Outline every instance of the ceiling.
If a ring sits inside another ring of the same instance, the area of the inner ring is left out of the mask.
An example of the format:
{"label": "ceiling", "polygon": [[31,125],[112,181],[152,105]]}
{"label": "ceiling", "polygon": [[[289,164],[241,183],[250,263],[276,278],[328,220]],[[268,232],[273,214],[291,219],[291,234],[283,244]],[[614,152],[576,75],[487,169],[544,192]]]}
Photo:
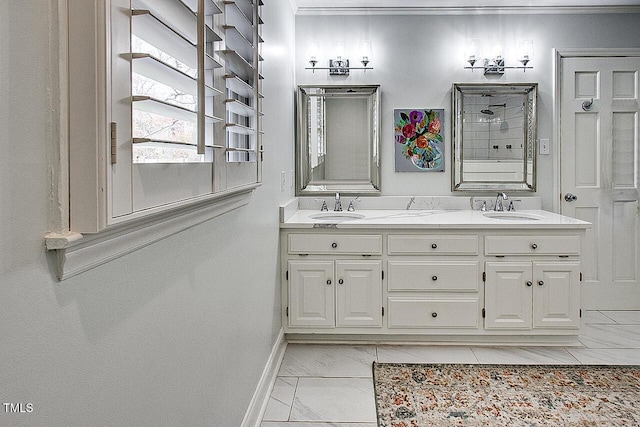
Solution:
{"label": "ceiling", "polygon": [[400,13],[410,11],[457,11],[461,12],[470,11],[477,12],[495,10],[533,11],[538,10],[590,10],[616,9],[632,7],[640,7],[640,0],[521,0],[517,1],[511,0],[291,0],[297,7],[299,13],[350,12],[365,12],[370,13],[378,11],[386,13]]}

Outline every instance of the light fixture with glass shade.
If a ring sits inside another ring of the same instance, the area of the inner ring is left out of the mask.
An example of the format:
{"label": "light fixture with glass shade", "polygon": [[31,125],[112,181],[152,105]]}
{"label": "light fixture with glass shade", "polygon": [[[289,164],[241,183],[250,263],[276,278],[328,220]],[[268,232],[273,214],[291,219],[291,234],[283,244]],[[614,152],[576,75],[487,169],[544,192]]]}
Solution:
{"label": "light fixture with glass shade", "polygon": [[309,61],[313,68],[317,64],[318,60],[317,61],[318,53],[318,47],[317,43],[311,43],[308,48],[307,51],[307,57]]}
{"label": "light fixture with glass shade", "polygon": [[315,71],[316,70],[329,70],[329,75],[349,76],[350,70],[370,70],[374,68],[368,66],[372,58],[372,45],[370,40],[364,40],[359,44],[358,55],[363,66],[361,67],[351,67],[349,61],[346,57],[344,42],[338,41],[333,45],[332,56],[329,60],[329,67],[317,67],[318,59],[318,45],[312,42],[307,50],[307,55],[308,61],[311,66],[304,69]]}
{"label": "light fixture with glass shade", "polygon": [[342,75],[346,76],[349,75],[349,59],[345,59],[345,51],[344,42],[340,41],[336,41],[334,48],[334,59],[329,59],[329,75]]}
{"label": "light fixture with glass shade", "polygon": [[529,39],[525,39],[527,40],[522,40],[519,44],[518,52],[519,56],[518,60],[525,66],[526,66],[533,57],[534,53],[533,46],[533,40]]}
{"label": "light fixture with glass shade", "polygon": [[[490,57],[484,57],[480,54],[479,43],[478,39],[471,39],[466,43],[465,52],[465,61],[470,65],[463,68],[473,70],[478,69],[482,69],[485,75],[503,75],[506,69],[522,69],[524,73],[528,69],[534,68],[528,65],[533,58],[533,41],[529,39],[521,41],[518,46],[518,61],[523,65],[519,66],[506,66],[502,46],[499,41],[494,42],[491,48],[491,52]],[[475,64],[479,62],[479,66]]]}

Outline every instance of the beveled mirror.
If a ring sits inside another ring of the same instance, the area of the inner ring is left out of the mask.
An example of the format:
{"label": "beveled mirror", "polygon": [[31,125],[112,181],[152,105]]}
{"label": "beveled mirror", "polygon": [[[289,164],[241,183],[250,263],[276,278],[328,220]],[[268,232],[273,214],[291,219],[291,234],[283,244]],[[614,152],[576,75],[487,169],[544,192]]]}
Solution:
{"label": "beveled mirror", "polygon": [[296,195],[332,194],[338,192],[349,194],[380,194],[379,143],[380,96],[379,85],[361,85],[357,86],[339,85],[327,85],[325,86],[299,86],[297,98],[296,161]]}
{"label": "beveled mirror", "polygon": [[512,191],[536,191],[536,115],[537,83],[510,83],[508,84],[454,84],[452,90],[453,134],[452,165],[453,163],[452,191],[487,191],[491,190]]}

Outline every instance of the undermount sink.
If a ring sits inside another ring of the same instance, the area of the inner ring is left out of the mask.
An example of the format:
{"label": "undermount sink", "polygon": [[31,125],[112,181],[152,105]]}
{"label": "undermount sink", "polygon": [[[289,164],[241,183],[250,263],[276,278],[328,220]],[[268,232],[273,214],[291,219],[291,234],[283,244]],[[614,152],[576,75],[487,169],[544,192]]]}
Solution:
{"label": "undermount sink", "polygon": [[358,213],[350,212],[323,212],[315,214],[309,216],[310,218],[319,220],[336,222],[334,221],[346,221],[364,218],[364,215]]}
{"label": "undermount sink", "polygon": [[499,211],[490,211],[483,213],[483,217],[484,216],[488,218],[501,220],[524,221],[534,221],[542,219],[541,216],[529,213],[521,212]]}

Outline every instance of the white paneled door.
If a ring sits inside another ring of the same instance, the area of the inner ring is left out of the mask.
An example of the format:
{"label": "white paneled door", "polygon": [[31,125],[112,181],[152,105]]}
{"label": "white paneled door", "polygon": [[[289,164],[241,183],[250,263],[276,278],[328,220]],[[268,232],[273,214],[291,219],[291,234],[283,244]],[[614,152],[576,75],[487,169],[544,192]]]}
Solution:
{"label": "white paneled door", "polygon": [[638,207],[639,121],[639,89],[640,57],[562,58],[560,114],[561,124],[560,159],[561,210],[563,214],[586,220],[593,224],[582,244],[583,301],[582,307],[588,309],[640,310],[640,224]]}

